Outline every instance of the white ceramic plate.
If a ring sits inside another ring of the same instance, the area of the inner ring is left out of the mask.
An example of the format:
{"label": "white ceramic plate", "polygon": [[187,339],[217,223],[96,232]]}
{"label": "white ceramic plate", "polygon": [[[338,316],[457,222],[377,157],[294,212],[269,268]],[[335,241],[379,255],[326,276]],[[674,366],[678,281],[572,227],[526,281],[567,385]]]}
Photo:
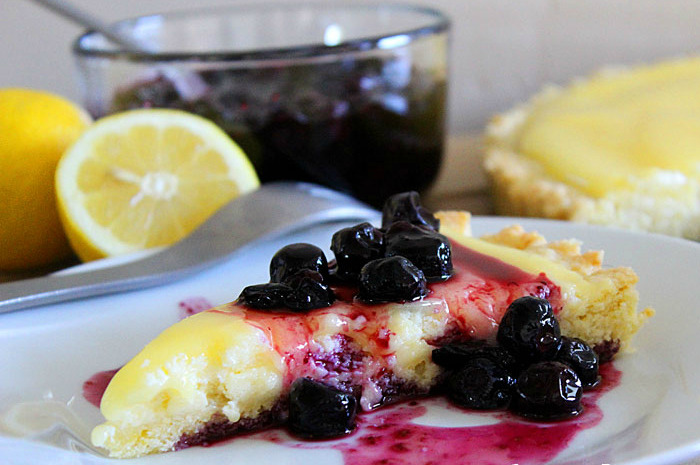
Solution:
{"label": "white ceramic plate", "polygon": [[[81,386],[93,373],[121,366],[155,335],[179,319],[179,302],[192,297],[203,297],[215,305],[234,299],[245,285],[267,281],[268,258],[282,245],[303,240],[324,246],[339,225],[331,225],[262,244],[196,276],[162,287],[56,305],[0,316],[0,464],[87,464],[114,463],[80,444],[89,437],[89,430],[102,420],[98,410],[81,397]],[[641,305],[654,307],[658,313],[636,337],[637,353],[620,357],[615,365],[624,372],[622,383],[599,400],[605,416],[598,425],[579,434],[552,463],[563,465],[586,464],[647,465],[679,464],[700,456],[700,374],[694,361],[700,352],[700,305],[696,296],[700,283],[700,244],[666,237],[551,221],[498,218],[475,218],[474,234],[493,232],[516,221],[553,239],[576,237],[582,240],[586,249],[605,249],[607,265],[631,265],[640,276]],[[130,461],[135,464],[247,463],[266,464],[342,464],[341,454],[332,450],[299,450],[256,441],[235,441],[215,448],[194,448]],[[72,440],[65,432],[66,424],[78,440]],[[474,420],[464,413],[465,424]]]}

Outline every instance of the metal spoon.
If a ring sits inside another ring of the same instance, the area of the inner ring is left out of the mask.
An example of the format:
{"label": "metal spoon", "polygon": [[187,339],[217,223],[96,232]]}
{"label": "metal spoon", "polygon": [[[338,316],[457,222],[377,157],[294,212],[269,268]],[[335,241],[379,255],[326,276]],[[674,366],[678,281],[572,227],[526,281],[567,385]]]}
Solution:
{"label": "metal spoon", "polygon": [[[139,40],[123,30],[113,27],[87,12],[64,0],[31,0],[36,3],[88,29],[98,32],[127,51],[151,54],[155,52],[151,45]],[[160,71],[172,82],[179,95],[185,100],[192,101],[202,97],[209,88],[199,74],[183,70],[172,65],[160,67]]]}

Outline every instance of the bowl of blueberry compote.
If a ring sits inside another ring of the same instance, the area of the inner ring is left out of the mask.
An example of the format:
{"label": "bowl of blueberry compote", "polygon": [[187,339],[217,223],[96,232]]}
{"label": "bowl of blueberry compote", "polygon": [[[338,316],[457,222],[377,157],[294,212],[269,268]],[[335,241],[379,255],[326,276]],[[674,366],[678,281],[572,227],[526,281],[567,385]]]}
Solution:
{"label": "bowl of blueberry compote", "polygon": [[350,2],[302,3],[279,2],[238,5],[146,16],[119,22],[112,26],[129,35],[142,46],[128,49],[114,44],[97,32],[88,32],[77,38],[74,47],[85,105],[95,118],[129,109],[154,107],[183,109],[207,117],[224,129],[247,153],[263,182],[284,179],[293,179],[323,184],[351,194],[377,206],[393,192],[426,189],[437,175],[443,151],[445,123],[449,21],[441,12],[429,8],[396,4],[354,4]]}

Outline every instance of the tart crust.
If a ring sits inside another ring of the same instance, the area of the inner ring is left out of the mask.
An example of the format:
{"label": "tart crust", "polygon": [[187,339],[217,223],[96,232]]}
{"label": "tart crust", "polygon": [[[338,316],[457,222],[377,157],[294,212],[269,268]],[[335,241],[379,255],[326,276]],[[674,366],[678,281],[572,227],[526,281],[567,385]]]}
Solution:
{"label": "tart crust", "polygon": [[[609,354],[609,348],[614,347],[625,352],[633,351],[631,341],[633,336],[654,313],[653,309],[648,308],[638,311],[638,293],[635,288],[638,278],[635,272],[628,267],[603,268],[603,251],[581,251],[581,242],[574,239],[549,242],[539,233],[526,231],[518,224],[506,228],[495,234],[480,237],[485,241],[533,254],[558,263],[580,276],[595,291],[581,296],[576,290],[565,296],[566,302],[558,316],[563,334],[579,338],[600,349],[599,353],[605,358],[612,358],[615,354]],[[441,231],[459,241],[459,232],[464,231],[470,234],[469,217],[460,212],[439,212],[435,215],[441,219]]]}

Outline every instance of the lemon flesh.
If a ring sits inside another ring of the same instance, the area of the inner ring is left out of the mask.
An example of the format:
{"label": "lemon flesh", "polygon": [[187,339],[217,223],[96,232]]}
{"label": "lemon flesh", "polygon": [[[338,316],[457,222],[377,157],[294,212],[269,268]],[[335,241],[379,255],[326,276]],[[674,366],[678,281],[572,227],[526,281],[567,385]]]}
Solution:
{"label": "lemon flesh", "polygon": [[71,244],[80,258],[85,261],[155,247],[169,245],[182,239],[228,201],[259,186],[259,180],[246,155],[221,129],[206,119],[183,111],[146,109],[126,112],[100,119],[66,152],[57,169],[56,180],[59,210]]}
{"label": "lemon flesh", "polygon": [[57,214],[54,185],[54,177],[57,164],[65,149],[75,141],[91,122],[89,115],[78,106],[59,96],[36,90],[16,88],[0,89],[0,229],[0,270],[13,271],[39,268],[51,265],[71,256],[71,250]]}
{"label": "lemon flesh", "polygon": [[661,170],[675,172],[692,179],[700,179],[700,57],[666,62],[658,65],[604,73],[573,85],[552,97],[543,99],[537,103],[520,130],[516,146],[519,152],[541,163],[550,176],[594,197],[601,197],[613,190],[626,188],[635,179],[643,179]]}

